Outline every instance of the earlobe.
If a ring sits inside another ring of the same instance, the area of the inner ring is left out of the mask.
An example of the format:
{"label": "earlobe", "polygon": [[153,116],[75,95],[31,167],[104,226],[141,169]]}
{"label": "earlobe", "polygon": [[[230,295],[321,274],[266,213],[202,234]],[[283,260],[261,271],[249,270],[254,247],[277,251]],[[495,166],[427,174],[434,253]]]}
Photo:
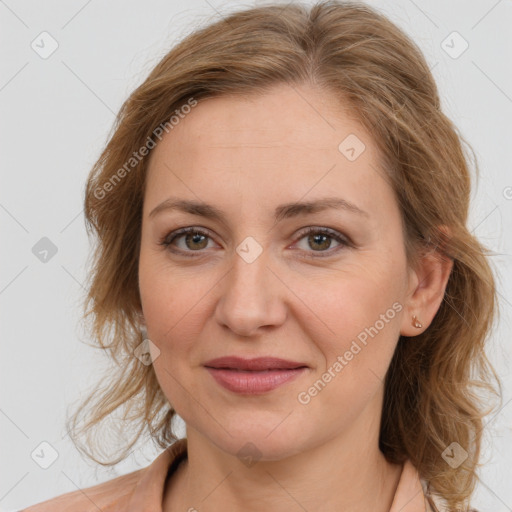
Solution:
{"label": "earlobe", "polygon": [[145,318],[143,314],[142,310],[137,310],[136,313],[136,318],[142,328],[146,326]]}

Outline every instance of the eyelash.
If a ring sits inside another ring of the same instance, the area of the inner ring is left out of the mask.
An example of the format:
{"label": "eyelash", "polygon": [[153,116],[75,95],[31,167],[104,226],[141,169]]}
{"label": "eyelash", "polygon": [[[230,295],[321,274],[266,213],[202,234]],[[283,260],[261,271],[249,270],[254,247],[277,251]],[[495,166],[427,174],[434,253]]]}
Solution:
{"label": "eyelash", "polygon": [[[329,257],[346,247],[354,247],[351,241],[336,231],[329,228],[321,228],[310,226],[301,231],[299,235],[298,241],[308,235],[313,233],[326,235],[340,243],[341,245],[333,250],[321,251],[305,251],[310,254],[304,257],[317,258]],[[198,228],[192,227],[186,227],[174,231],[166,235],[160,239],[159,244],[163,246],[171,252],[188,257],[195,257],[192,253],[198,253],[202,252],[201,250],[195,251],[184,251],[180,249],[175,249],[171,248],[172,242],[184,235],[191,233],[203,235],[211,239],[212,238],[208,232]]]}

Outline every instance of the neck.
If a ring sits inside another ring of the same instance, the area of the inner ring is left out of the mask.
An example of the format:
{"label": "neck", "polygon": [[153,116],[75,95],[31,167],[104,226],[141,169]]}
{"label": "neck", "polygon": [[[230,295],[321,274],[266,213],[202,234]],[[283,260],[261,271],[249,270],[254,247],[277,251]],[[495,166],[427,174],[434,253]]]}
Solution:
{"label": "neck", "polygon": [[164,495],[163,512],[173,512],[177,510],[200,510],[204,512],[215,512],[223,510],[250,512],[265,510],[276,512],[287,512],[291,509],[301,510],[321,510],[327,512],[365,512],[369,510],[376,512],[389,512],[401,473],[402,465],[390,464],[378,448],[378,424],[367,423],[367,429],[359,422],[349,432],[300,452],[278,460],[260,460],[252,465],[245,465],[237,456],[220,449],[195,429],[187,427],[188,457],[182,462],[168,482]]}

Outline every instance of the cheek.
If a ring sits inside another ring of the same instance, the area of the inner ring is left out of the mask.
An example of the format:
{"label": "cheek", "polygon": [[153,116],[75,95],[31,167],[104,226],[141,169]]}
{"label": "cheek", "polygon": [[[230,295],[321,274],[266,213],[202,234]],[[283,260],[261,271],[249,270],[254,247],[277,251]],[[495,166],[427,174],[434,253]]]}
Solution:
{"label": "cheek", "polygon": [[185,411],[190,398],[189,393],[197,394],[194,390],[194,384],[189,375],[191,355],[201,335],[201,322],[197,317],[201,309],[200,299],[206,292],[201,293],[197,280],[181,279],[179,270],[171,270],[156,261],[154,266],[148,261],[141,260],[142,265],[139,271],[139,283],[141,298],[145,320],[148,327],[148,337],[158,349],[157,357],[153,359],[153,367],[160,386],[171,404],[181,412]]}
{"label": "cheek", "polygon": [[163,330],[167,330],[183,316],[187,307],[190,308],[189,303],[193,302],[196,296],[199,283],[195,276],[192,281],[190,273],[177,266],[171,266],[165,253],[160,249],[154,250],[149,247],[148,241],[141,251],[138,271],[139,279],[139,289],[145,318],[147,323],[153,330],[159,327]]}
{"label": "cheek", "polygon": [[205,336],[202,332],[206,315],[214,314],[210,310],[206,311],[209,294],[217,281],[211,271],[205,270],[191,273],[186,267],[171,266],[162,254],[152,255],[148,252],[145,256],[142,252],[139,268],[139,286],[144,315],[148,329],[148,338],[160,349],[160,357],[155,363],[156,370],[160,364],[168,368],[178,359],[194,359],[192,352],[197,349],[197,340]]}
{"label": "cheek", "polygon": [[[323,359],[323,365],[316,368],[315,374],[305,386],[299,390],[300,394],[297,398],[300,404],[307,404],[304,410],[312,414],[321,416],[334,426],[344,422],[349,422],[359,414],[383,386],[385,376],[394,352],[399,336],[401,303],[396,299],[397,295],[392,289],[392,284],[377,291],[373,285],[361,277],[357,279],[346,279],[335,284],[326,282],[323,293],[311,293],[311,302],[321,321],[317,319],[311,320],[308,330],[308,336],[317,347]],[[311,291],[319,289],[311,286]],[[343,417],[338,416],[343,410]]]}
{"label": "cheek", "polygon": [[328,276],[324,279],[304,279],[299,284],[304,300],[301,312],[297,311],[294,318],[305,319],[302,328],[318,346],[325,359],[325,370],[334,364],[339,356],[343,357],[347,363],[342,371],[353,376],[353,380],[358,382],[373,372],[380,376],[385,374],[399,336],[400,328],[400,312],[402,307],[401,262],[386,261],[382,258],[371,266],[369,259],[362,265],[354,265],[345,268],[342,272]]}
{"label": "cheek", "polygon": [[[185,347],[187,338],[194,334],[194,326],[198,326],[198,335],[200,322],[194,318],[200,313],[201,294],[199,288],[190,283],[182,283],[175,281],[167,280],[160,274],[156,280],[141,278],[141,298],[146,322],[148,326],[148,333],[161,350],[165,349],[175,344],[174,340],[180,338],[180,347]],[[183,335],[185,330],[187,334]]]}

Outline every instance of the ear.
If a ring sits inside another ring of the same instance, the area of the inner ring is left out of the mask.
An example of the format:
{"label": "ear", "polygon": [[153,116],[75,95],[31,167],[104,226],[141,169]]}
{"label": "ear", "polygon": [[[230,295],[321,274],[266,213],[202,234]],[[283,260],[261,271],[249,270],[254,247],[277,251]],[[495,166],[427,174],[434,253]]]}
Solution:
{"label": "ear", "polygon": [[[422,254],[416,269],[410,269],[409,276],[408,298],[405,305],[403,314],[400,335],[412,337],[420,334],[426,330],[431,323],[442,302],[449,277],[453,267],[453,260],[444,255],[436,246]],[[422,324],[421,328],[413,327],[412,315],[416,315],[418,321]],[[439,229],[446,234],[450,232],[447,227],[443,226]]]}

